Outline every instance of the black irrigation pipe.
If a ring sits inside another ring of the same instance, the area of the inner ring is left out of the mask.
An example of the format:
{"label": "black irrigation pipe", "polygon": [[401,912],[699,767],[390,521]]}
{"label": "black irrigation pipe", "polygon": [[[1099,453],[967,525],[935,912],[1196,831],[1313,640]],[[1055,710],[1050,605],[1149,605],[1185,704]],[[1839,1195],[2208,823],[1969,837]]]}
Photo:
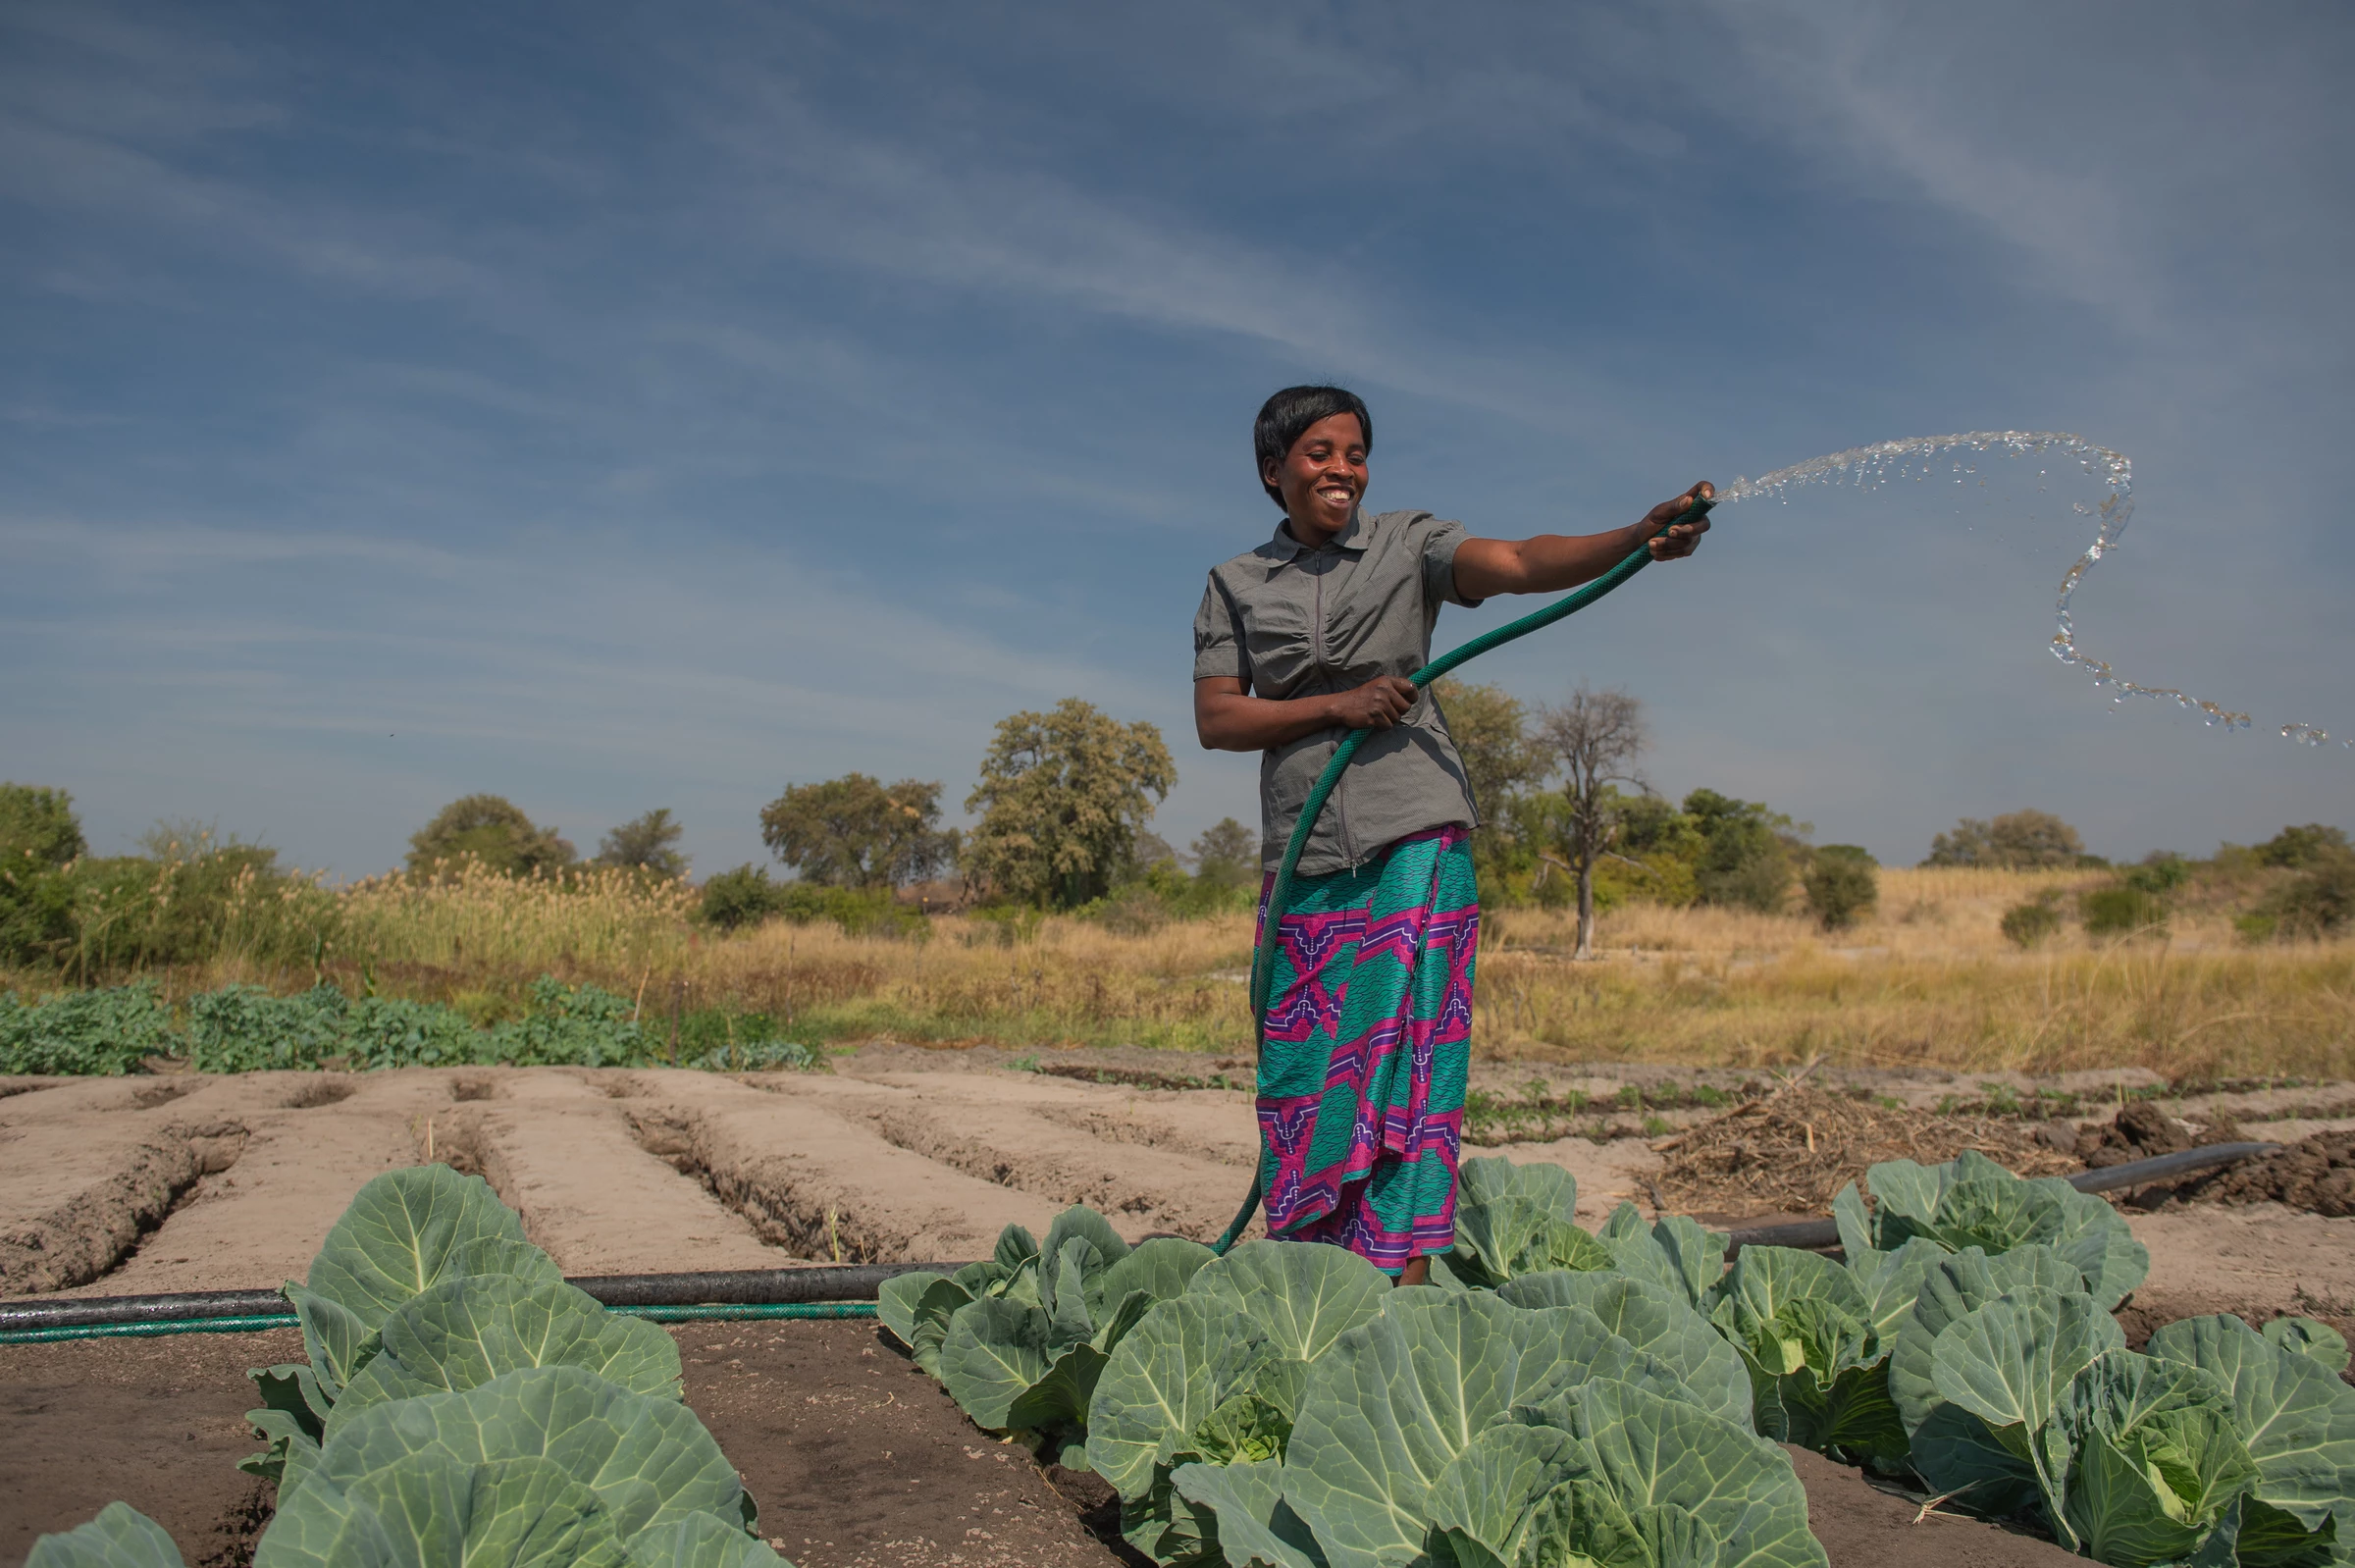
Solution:
{"label": "black irrigation pipe", "polygon": [[[2065,1178],[2080,1192],[2101,1192],[2135,1186],[2232,1164],[2261,1155],[2278,1152],[2282,1146],[2272,1142],[2237,1142],[2207,1146],[2109,1167],[2087,1170]],[[1745,1246],[1763,1245],[1818,1250],[1839,1245],[1840,1239],[1835,1221],[1824,1219],[1763,1227],[1736,1228],[1730,1231],[1729,1258]]]}
{"label": "black irrigation pipe", "polygon": [[[897,1275],[923,1270],[951,1272],[962,1265],[944,1264],[823,1265],[772,1270],[573,1277],[567,1281],[614,1310],[666,1322],[777,1318],[871,1317],[881,1283]],[[93,1336],[163,1334],[201,1332],[256,1332],[297,1324],[286,1298],[273,1289],[50,1299],[0,1304],[0,1344]]]}
{"label": "black irrigation pipe", "polygon": [[[925,1270],[952,1272],[963,1265],[947,1264],[817,1265],[790,1269],[573,1277],[568,1281],[613,1310],[663,1322],[870,1318],[882,1283],[897,1275]],[[239,1290],[129,1296],[44,1299],[0,1304],[0,1345],[105,1336],[253,1332],[295,1326],[297,1319],[276,1290]],[[2210,1146],[2076,1174],[2067,1178],[2080,1191],[2095,1192],[2145,1184],[2279,1151],[2278,1143],[2245,1142]],[[1834,1247],[1840,1241],[1834,1221],[1814,1220],[1768,1227],[1735,1228],[1730,1233],[1729,1257],[1745,1246],[1775,1245],[1806,1249]]]}

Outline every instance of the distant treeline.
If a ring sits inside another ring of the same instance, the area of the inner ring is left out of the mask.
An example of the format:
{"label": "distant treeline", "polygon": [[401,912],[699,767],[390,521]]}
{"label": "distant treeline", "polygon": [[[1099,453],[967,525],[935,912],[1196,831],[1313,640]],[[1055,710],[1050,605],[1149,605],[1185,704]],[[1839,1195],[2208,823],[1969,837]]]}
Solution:
{"label": "distant treeline", "polygon": [[[932,910],[954,907],[1015,921],[1048,911],[1085,914],[1120,928],[1249,907],[1261,874],[1258,833],[1229,816],[1178,851],[1148,825],[1178,774],[1157,727],[1118,720],[1070,698],[1046,712],[1016,712],[1000,722],[964,808],[978,818],[965,833],[941,826],[943,783],[854,774],[787,789],[759,811],[760,834],[786,876],[750,863],[706,878],[691,907],[702,921],[725,930],[776,916],[880,934],[907,933]],[[1638,766],[1648,739],[1641,703],[1622,692],[1580,689],[1558,705],[1529,706],[1497,688],[1442,680],[1437,690],[1483,815],[1474,839],[1484,902],[1579,908],[1583,952],[1596,912],[1632,900],[1809,915],[1831,929],[1868,917],[1878,899],[1877,862],[1859,846],[1812,844],[1813,829],[1763,804],[1700,787],[1673,801],[1654,791]],[[160,823],[134,856],[93,857],[65,790],[0,784],[0,965],[80,980],[193,963],[232,951],[263,967],[317,966],[338,931],[337,892],[280,864],[275,851],[185,823]],[[2204,862],[2162,852],[2120,870],[2086,853],[2077,831],[2054,814],[2026,809],[1985,820],[1966,818],[1934,838],[1924,865],[2113,870],[2100,885],[2076,892],[2074,912],[2089,934],[2157,929],[2179,900],[2225,901],[2250,939],[2326,936],[2355,920],[2355,853],[2339,827],[2292,826],[2253,849],[2227,845]],[[412,836],[401,879],[425,881],[486,871],[581,891],[622,879],[682,890],[690,870],[672,811],[656,808],[604,833],[593,858],[502,797],[477,793],[449,803]],[[2058,891],[2014,910],[2005,930],[2024,947],[2059,929],[2065,917]]]}

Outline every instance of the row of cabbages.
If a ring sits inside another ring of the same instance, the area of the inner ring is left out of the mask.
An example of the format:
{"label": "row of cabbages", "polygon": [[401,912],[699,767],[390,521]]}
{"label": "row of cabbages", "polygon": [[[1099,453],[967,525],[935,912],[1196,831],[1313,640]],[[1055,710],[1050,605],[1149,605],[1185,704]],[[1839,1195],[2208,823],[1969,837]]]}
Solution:
{"label": "row of cabbages", "polygon": [[1399,1289],[1364,1261],[1332,1246],[1249,1242],[1220,1259],[1198,1243],[1162,1237],[1130,1247],[1093,1211],[1069,1210],[1041,1242],[1010,1227],[991,1261],[891,1281],[879,1308],[885,1323],[982,1427],[1028,1435],[1044,1457],[1093,1469],[1121,1492],[1125,1537],[1159,1563],[1206,1568],[1778,1568],[1824,1564],[1783,1440],[1915,1483],[1950,1508],[2037,1522],[2067,1547],[2120,1568],[2328,1568],[2355,1563],[2355,1392],[2341,1379],[2348,1347],[2324,1324],[2286,1317],[2257,1333],[2230,1316],[2175,1323],[2132,1353],[2110,1314],[2146,1276],[2149,1258],[2114,1209],[2057,1179],[2023,1180],[1979,1155],[1944,1165],[1880,1164],[1836,1203],[1847,1262],[1787,1248],[1748,1247],[1726,1268],[1726,1240],[1678,1216],[1648,1226],[1626,1204],[1595,1234],[1572,1224],[1576,1181],[1558,1167],[1464,1162],[1455,1251],[1435,1261],[1432,1285]]}
{"label": "row of cabbages", "polygon": [[[255,1568],[387,1568],[448,1564],[579,1564],[606,1568],[791,1568],[753,1533],[755,1507],[733,1468],[682,1398],[680,1355],[670,1335],[653,1323],[615,1314],[568,1282],[482,1180],[433,1165],[391,1172],[367,1182],[328,1236],[303,1284],[284,1287],[300,1319],[308,1361],[254,1372],[265,1405],[247,1415],[271,1444],[241,1467],[279,1481],[277,1512],[256,1546]],[[167,1533],[120,1501],[84,1526],[37,1542],[26,1568],[183,1568]]]}

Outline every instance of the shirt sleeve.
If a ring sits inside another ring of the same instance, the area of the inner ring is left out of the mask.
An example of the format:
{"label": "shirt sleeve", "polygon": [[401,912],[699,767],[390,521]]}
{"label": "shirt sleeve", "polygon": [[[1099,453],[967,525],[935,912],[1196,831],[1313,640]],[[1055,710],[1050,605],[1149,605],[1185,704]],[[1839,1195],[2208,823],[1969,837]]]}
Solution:
{"label": "shirt sleeve", "polygon": [[1474,608],[1486,601],[1465,598],[1457,591],[1453,559],[1459,548],[1470,536],[1464,525],[1456,521],[1426,518],[1422,523],[1421,559],[1427,601],[1447,602]]}
{"label": "shirt sleeve", "polygon": [[1239,614],[1213,573],[1194,620],[1194,679],[1232,677],[1249,680],[1250,671],[1239,623]]}

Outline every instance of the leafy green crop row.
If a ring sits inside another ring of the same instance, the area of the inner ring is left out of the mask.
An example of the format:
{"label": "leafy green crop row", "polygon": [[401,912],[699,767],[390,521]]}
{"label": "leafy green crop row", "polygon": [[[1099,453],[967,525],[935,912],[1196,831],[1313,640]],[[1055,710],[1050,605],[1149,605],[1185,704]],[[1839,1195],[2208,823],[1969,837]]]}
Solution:
{"label": "leafy green crop row", "polygon": [[[669,1062],[667,1041],[638,1023],[631,1000],[587,984],[568,986],[545,975],[534,985],[527,1015],[482,1030],[446,1005],[374,996],[353,1000],[324,981],[298,996],[277,996],[255,985],[233,985],[188,999],[183,1025],[152,981],[64,993],[34,1006],[0,993],[0,1073],[123,1074],[154,1056],[184,1059],[201,1071],[315,1070],[332,1063],[355,1069],[475,1065],[631,1067]],[[819,1059],[809,1046],[769,1037],[766,1019],[747,1019],[746,1040],[713,1045],[694,1031],[679,1065],[723,1070],[814,1067]]]}
{"label": "leafy green crop row", "polygon": [[[314,1259],[306,1282],[284,1287],[301,1322],[308,1361],[254,1372],[265,1404],[247,1416],[271,1444],[241,1467],[279,1482],[277,1512],[256,1547],[255,1568],[384,1568],[470,1563],[625,1568],[791,1568],[753,1533],[757,1513],[735,1471],[682,1398],[677,1345],[655,1325],[613,1314],[568,1283],[483,1182],[435,1165],[388,1173],[363,1187]],[[181,1568],[183,1560],[161,1528],[119,1501],[86,1525],[36,1542],[27,1568]]]}
{"label": "leafy green crop row", "polygon": [[2355,1555],[2355,1393],[2338,1379],[2347,1347],[2323,1324],[2284,1318],[2260,1334],[2231,1317],[2177,1323],[2129,1353],[2110,1313],[2146,1276],[2149,1258],[2113,1209],[2056,1179],[2024,1181],[1975,1153],[1942,1167],[1885,1163],[1836,1204],[1847,1262],[1785,1248],[1748,1247],[1726,1268],[1726,1238],[1677,1216],[1648,1225],[1626,1203],[1594,1234],[1573,1224],[1576,1180],[1556,1166],[1465,1161],[1454,1251],[1434,1261],[1431,1285],[1402,1288],[1337,1247],[1261,1242],[1218,1258],[1195,1243],[1160,1238],[1130,1249],[1090,1210],[1064,1214],[1043,1247],[1010,1228],[994,1259],[952,1276],[907,1276],[885,1288],[883,1319],[981,1426],[1023,1436],[1064,1465],[1089,1465],[1121,1493],[1126,1539],[1158,1562],[1194,1568],[1756,1568],[1823,1564],[1783,1441],[1922,1485],[1952,1507],[2039,1525],[2067,1546],[2122,1568],[2346,1568]]}

